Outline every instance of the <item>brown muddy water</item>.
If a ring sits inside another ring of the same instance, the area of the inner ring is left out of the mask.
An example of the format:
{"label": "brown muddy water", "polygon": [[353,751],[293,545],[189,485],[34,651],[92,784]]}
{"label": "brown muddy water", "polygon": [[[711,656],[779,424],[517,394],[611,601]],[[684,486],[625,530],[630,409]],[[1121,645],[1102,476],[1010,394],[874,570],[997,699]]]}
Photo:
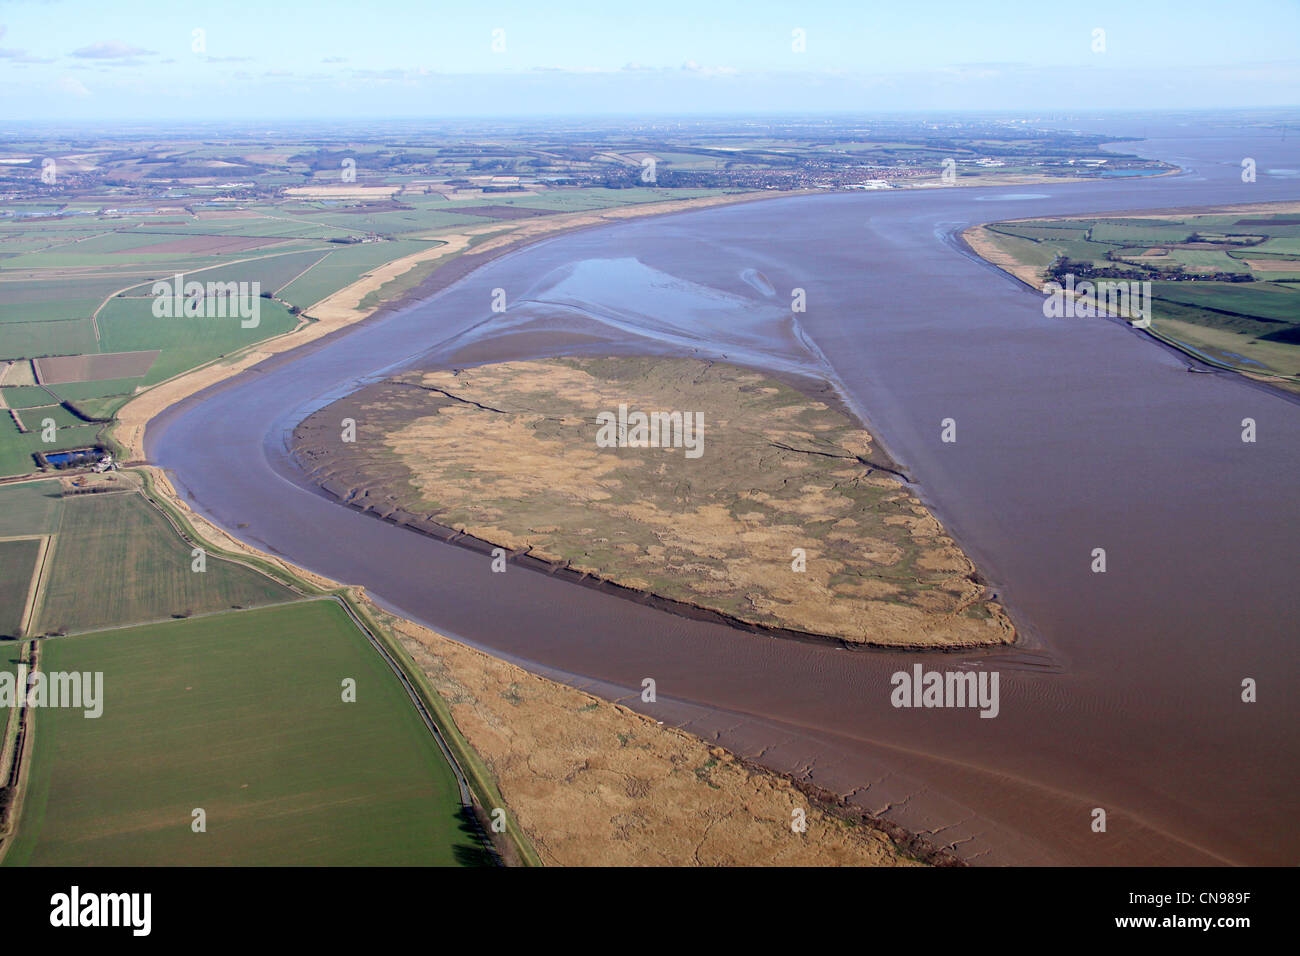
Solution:
{"label": "brown muddy water", "polygon": [[[1229,374],[1187,374],[1187,359],[1108,319],[1044,319],[1040,296],[964,252],[951,237],[967,224],[1003,218],[1300,198],[1296,179],[1265,174],[1247,188],[1239,182],[1240,156],[1255,156],[1260,170],[1294,168],[1275,141],[1181,129],[1141,150],[1188,165],[1188,174],[1149,181],[796,197],[631,222],[553,238],[495,260],[412,306],[272,360],[171,410],[148,431],[148,450],[197,509],[242,539],[333,578],[366,586],[380,603],[444,632],[682,726],[778,769],[800,773],[980,864],[1294,864],[1300,861],[1297,702],[1300,404]],[[349,510],[315,490],[289,459],[286,436],[310,412],[399,366],[442,367],[564,353],[621,351],[707,356],[830,380],[917,483],[916,490],[973,558],[1011,612],[1025,643],[1008,651],[950,654],[861,651],[769,638],[667,613],[518,567],[494,575],[489,558]],[[918,663],[932,669],[983,669],[1000,673],[1000,714],[991,720],[973,710],[892,708],[890,675]],[[638,699],[643,677],[656,679],[658,703]],[[1240,701],[1242,679],[1258,680],[1258,703]],[[807,313],[789,311],[794,288],[806,290]],[[1258,441],[1240,441],[1245,417],[1257,421]],[[1107,810],[1107,832],[1092,832],[1093,808]],[[955,419],[957,442],[939,440],[943,419]],[[1092,573],[1093,549],[1106,549],[1107,572]],[[508,295],[504,315],[489,310],[496,288]]]}

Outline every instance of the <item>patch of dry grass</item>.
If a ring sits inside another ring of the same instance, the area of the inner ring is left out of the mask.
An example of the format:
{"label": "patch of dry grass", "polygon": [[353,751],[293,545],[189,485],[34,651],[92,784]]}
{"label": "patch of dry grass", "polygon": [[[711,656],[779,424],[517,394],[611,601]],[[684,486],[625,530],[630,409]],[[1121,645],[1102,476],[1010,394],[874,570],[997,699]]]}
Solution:
{"label": "patch of dry grass", "polygon": [[[751,623],[869,644],[962,646],[1009,642],[1014,634],[1001,607],[986,601],[972,564],[908,488],[878,466],[872,436],[843,413],[757,372],[698,360],[620,358],[514,362],[456,371],[412,373],[367,388],[346,400],[359,429],[355,445],[334,441],[339,410],[332,407],[313,416],[328,447],[316,477],[366,492],[375,500],[484,540],[586,574]],[[705,424],[703,454],[692,460],[679,448],[604,448],[597,446],[597,414],[622,405],[632,410],[702,412]],[[806,555],[806,569],[795,571],[797,548]],[[307,441],[316,425],[309,419],[298,438]]]}

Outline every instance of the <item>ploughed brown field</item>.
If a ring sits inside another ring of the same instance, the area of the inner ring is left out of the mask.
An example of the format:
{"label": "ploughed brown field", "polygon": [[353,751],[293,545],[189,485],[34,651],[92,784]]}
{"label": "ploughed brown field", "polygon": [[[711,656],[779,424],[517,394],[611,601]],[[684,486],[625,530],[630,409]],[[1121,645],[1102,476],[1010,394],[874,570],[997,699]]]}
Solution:
{"label": "ploughed brown field", "polygon": [[[295,432],[295,454],[324,488],[353,505],[432,533],[449,529],[583,576],[609,582],[690,610],[711,612],[743,624],[864,644],[955,647],[1010,643],[1015,633],[1001,606],[989,600],[972,563],[901,480],[867,431],[837,406],[824,382],[799,389],[755,371],[693,359],[567,358],[498,364],[463,370],[406,373],[363,389],[309,417]],[[631,412],[681,412],[687,422],[701,415],[703,439],[696,445],[679,432],[664,433],[664,447],[601,447],[602,412],[617,416],[621,405]],[[347,417],[356,420],[356,441],[343,441],[339,423]]]}
{"label": "ploughed brown field", "polygon": [[476,217],[509,220],[561,214],[564,210],[552,209],[543,209],[519,206],[503,205],[479,205],[460,210],[454,209],[446,210],[450,213]]}
{"label": "ploughed brown field", "polygon": [[156,350],[47,357],[32,360],[39,383],[52,384],[140,377],[146,374],[160,353]]}

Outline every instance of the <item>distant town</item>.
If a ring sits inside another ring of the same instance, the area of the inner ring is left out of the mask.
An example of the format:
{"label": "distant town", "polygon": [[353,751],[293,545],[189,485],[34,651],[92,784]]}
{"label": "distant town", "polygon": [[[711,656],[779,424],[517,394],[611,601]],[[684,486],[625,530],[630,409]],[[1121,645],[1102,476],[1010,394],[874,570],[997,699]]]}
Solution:
{"label": "distant town", "polygon": [[539,124],[474,130],[411,126],[399,143],[361,127],[327,140],[324,131],[305,126],[273,142],[224,129],[159,141],[144,133],[120,132],[114,140],[85,142],[74,137],[10,135],[0,140],[0,200],[42,203],[0,212],[12,218],[85,215],[130,217],[226,206],[248,200],[315,199],[347,207],[401,202],[405,196],[439,196],[451,200],[502,193],[581,188],[632,188],[757,190],[880,189],[1009,178],[1068,179],[1150,175],[1173,169],[1168,164],[1101,149],[1102,137],[1038,128],[1030,119],[971,122],[882,120],[839,122],[749,121],[630,124],[612,128],[574,124],[566,128]]}

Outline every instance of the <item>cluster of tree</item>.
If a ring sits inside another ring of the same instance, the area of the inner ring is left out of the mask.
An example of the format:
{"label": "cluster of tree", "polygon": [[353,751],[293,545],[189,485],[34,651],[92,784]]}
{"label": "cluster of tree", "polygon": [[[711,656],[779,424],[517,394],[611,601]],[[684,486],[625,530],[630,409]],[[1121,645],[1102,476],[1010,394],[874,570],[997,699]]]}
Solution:
{"label": "cluster of tree", "polygon": [[516,167],[516,160],[512,158],[500,158],[498,159],[477,159],[469,163],[469,169],[478,172],[513,172]]}
{"label": "cluster of tree", "polygon": [[1077,279],[1110,279],[1127,280],[1144,279],[1148,280],[1179,281],[1251,282],[1256,281],[1253,275],[1246,273],[1217,272],[1213,273],[1188,273],[1183,264],[1175,264],[1166,268],[1144,267],[1131,264],[1125,267],[1118,266],[1100,266],[1090,261],[1060,257],[1046,270],[1049,277],[1062,283],[1067,275],[1072,275]]}
{"label": "cluster of tree", "polygon": [[1228,234],[1224,236],[1203,236],[1198,233],[1194,233],[1187,239],[1188,243],[1210,243],[1223,246],[1253,246],[1261,244],[1270,237],[1257,235]]}
{"label": "cluster of tree", "polygon": [[202,163],[172,163],[148,170],[147,179],[211,178],[218,177],[229,179],[254,176],[264,172],[264,168],[247,165],[219,167]]}

